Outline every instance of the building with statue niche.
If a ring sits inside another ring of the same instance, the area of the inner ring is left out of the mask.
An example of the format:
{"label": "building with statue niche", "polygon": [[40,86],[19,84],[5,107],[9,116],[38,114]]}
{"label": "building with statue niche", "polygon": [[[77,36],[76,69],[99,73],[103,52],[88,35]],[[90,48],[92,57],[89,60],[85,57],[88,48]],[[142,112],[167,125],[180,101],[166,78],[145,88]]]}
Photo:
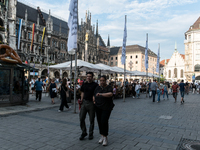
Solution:
{"label": "building with statue niche", "polygon": [[[48,75],[48,65],[51,65],[60,63],[72,60],[74,60],[74,55],[69,55],[67,51],[68,31],[69,31],[67,22],[62,19],[58,17],[52,16],[50,10],[48,12],[41,10],[39,6],[36,8],[30,4],[20,2],[16,0],[10,0],[8,6],[9,13],[5,13],[5,18],[1,17],[0,23],[5,27],[5,32],[0,32],[0,40],[4,42],[9,44],[13,49],[17,51],[23,62],[27,61],[31,66],[35,66],[38,70],[39,68],[38,75],[44,77]],[[91,24],[91,13],[88,11],[86,11],[85,20],[81,19],[78,30],[78,43],[77,58],[92,63],[103,63],[109,65],[109,53],[110,51],[109,46],[106,46],[98,30],[98,20],[96,26]],[[56,78],[63,77],[69,77],[69,70],[62,70],[62,74],[60,74],[60,70],[51,69],[49,73],[51,78],[56,77]],[[20,19],[22,19],[22,26],[20,43],[20,47],[21,48],[17,49],[18,34],[19,24]],[[32,50],[31,51],[32,31],[32,27],[35,23],[35,28],[33,44]],[[41,44],[44,26],[46,30],[44,39],[43,46],[41,49]],[[6,31],[7,24],[9,24],[9,32]],[[1,10],[4,10],[5,5],[1,6]],[[5,19],[7,14],[9,16],[7,20]]]}

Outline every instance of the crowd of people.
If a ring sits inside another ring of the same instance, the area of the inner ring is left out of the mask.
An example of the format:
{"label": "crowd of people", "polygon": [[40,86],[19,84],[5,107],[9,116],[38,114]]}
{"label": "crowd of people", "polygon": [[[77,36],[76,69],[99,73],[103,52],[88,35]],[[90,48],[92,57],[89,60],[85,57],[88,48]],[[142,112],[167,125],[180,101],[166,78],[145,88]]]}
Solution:
{"label": "crowd of people", "polygon": [[[90,124],[89,131],[89,140],[93,140],[94,120],[96,115],[99,128],[100,137],[99,144],[106,146],[108,142],[108,132],[109,124],[108,124],[110,116],[114,106],[113,100],[123,95],[123,88],[125,91],[125,96],[132,96],[132,98],[140,98],[141,93],[144,93],[155,102],[157,98],[158,104],[161,100],[161,98],[164,100],[169,99],[169,95],[173,95],[174,101],[176,104],[177,100],[177,96],[180,91],[181,99],[181,104],[184,104],[184,95],[189,93],[190,90],[194,95],[195,93],[199,94],[200,90],[200,84],[190,83],[182,81],[178,83],[176,82],[170,83],[165,81],[163,82],[157,82],[156,80],[145,82],[134,81],[128,82],[128,79],[124,82],[115,82],[107,80],[106,76],[101,76],[99,81],[93,80],[93,76],[94,76],[92,72],[87,72],[86,80],[79,79],[76,87],[77,93],[77,97],[79,105],[80,113],[79,115],[80,119],[80,127],[82,131],[81,135],[79,139],[82,140],[88,135],[86,127],[85,119],[88,112]],[[51,103],[55,104],[54,98],[58,96],[58,93],[61,100],[60,105],[58,112],[63,112],[64,108],[68,109],[72,108],[68,104],[71,100],[70,93],[73,93],[75,87],[74,86],[72,81],[70,86],[70,80],[65,78],[61,80],[62,79],[49,79],[47,77],[43,79],[39,78],[33,78],[30,83],[30,87],[33,95],[34,90],[36,93],[36,100],[41,101],[42,97],[42,91],[48,93],[51,98]]]}

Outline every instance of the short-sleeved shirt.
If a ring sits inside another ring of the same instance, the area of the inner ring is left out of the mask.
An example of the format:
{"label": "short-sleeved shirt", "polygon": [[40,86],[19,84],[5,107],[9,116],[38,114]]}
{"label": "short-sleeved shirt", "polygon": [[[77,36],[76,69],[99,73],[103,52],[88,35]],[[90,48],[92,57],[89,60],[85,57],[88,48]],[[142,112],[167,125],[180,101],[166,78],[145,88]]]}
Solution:
{"label": "short-sleeved shirt", "polygon": [[177,93],[178,85],[172,85],[173,93]]}
{"label": "short-sleeved shirt", "polygon": [[180,91],[184,91],[185,89],[186,84],[185,83],[181,83],[179,84],[180,90]]}
{"label": "short-sleeved shirt", "polygon": [[93,97],[94,93],[95,90],[98,85],[97,83],[93,82],[90,83],[86,82],[87,83],[83,83],[83,85],[81,87],[81,92],[85,93],[84,94],[83,100],[84,99],[89,101],[93,101]]}
{"label": "short-sleeved shirt", "polygon": [[42,91],[43,82],[41,81],[36,81],[35,83],[36,91]]}
{"label": "short-sleeved shirt", "polygon": [[96,96],[97,93],[109,93],[109,92],[113,93],[113,88],[109,85],[108,85],[105,87],[97,86],[97,87],[94,92],[95,100],[95,105],[99,108],[105,110],[112,110],[113,106],[114,106],[112,97],[106,97],[100,96]]}

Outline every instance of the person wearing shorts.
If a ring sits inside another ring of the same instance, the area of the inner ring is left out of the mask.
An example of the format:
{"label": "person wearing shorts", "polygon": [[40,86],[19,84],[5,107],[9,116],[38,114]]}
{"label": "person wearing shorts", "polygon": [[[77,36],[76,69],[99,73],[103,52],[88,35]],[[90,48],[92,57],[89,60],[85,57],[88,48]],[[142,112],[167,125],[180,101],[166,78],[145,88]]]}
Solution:
{"label": "person wearing shorts", "polygon": [[177,99],[178,86],[176,82],[174,82],[173,86],[172,84],[173,96],[175,100],[175,104]]}
{"label": "person wearing shorts", "polygon": [[186,83],[185,85],[184,81],[183,79],[179,85],[179,88],[181,96],[181,104],[185,103],[184,102],[184,94],[186,87]]}

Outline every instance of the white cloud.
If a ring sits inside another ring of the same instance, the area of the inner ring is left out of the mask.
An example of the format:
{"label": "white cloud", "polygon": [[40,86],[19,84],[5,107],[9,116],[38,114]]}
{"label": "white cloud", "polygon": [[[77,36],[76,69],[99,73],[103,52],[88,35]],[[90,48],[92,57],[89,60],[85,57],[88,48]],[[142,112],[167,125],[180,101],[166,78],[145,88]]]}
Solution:
{"label": "white cloud", "polygon": [[[92,23],[96,23],[96,20],[99,19],[99,31],[106,44],[107,40],[108,34],[110,34],[111,40],[111,45],[120,46],[122,45],[124,22],[124,16],[127,15],[127,22],[128,36],[127,45],[134,44],[139,44],[145,46],[146,33],[149,33],[149,48],[157,52],[157,43],[161,43],[162,48],[163,52],[160,54],[169,57],[171,56],[170,50],[174,51],[174,43],[176,40],[179,48],[180,46],[180,51],[184,53],[184,46],[183,42],[184,38],[184,34],[195,21],[199,17],[198,12],[189,9],[190,4],[197,3],[199,0],[146,0],[141,2],[140,0],[103,0],[99,1],[95,0],[80,0],[79,3],[79,18],[85,19],[85,13],[88,9],[92,14]],[[43,10],[47,10],[47,12],[50,8],[52,13],[65,19],[63,20],[68,20],[69,13],[68,15],[69,0],[61,0],[57,1],[49,0],[34,0],[35,9],[38,5]],[[26,1],[32,4],[33,0],[19,0],[22,1]],[[182,7],[183,6],[188,7],[187,11]]]}

